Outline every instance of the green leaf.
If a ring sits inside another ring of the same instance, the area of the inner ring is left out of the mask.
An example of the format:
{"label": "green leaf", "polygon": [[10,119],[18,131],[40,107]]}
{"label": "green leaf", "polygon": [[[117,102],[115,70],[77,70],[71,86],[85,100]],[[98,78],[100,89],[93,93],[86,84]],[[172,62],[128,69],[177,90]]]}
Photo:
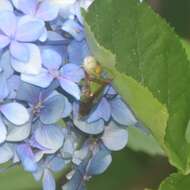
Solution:
{"label": "green leaf", "polygon": [[[145,3],[140,3],[136,0],[96,0],[85,17],[86,21],[86,31],[89,36],[88,40],[94,55],[99,61],[103,65],[113,74],[114,78],[113,84],[122,96],[127,102],[140,121],[151,130],[153,135],[158,141],[169,157],[170,162],[185,173],[190,173],[190,164],[189,160],[190,146],[186,141],[185,136],[186,129],[190,114],[190,73],[189,64],[184,50],[178,38],[171,28]],[[105,62],[103,58],[98,59],[101,49],[111,52],[115,58],[115,68],[111,67],[112,64],[107,63],[107,55],[104,50]]]}
{"label": "green leaf", "polygon": [[154,137],[150,134],[147,134],[144,132],[135,127],[128,127],[127,131],[128,131],[129,136],[128,143],[128,147],[135,151],[139,152],[140,151],[144,152],[153,156],[158,155],[164,155],[164,153],[160,146],[158,144]]}
{"label": "green leaf", "polygon": [[185,175],[187,176],[180,174],[172,174],[170,177],[166,178],[167,179],[163,181],[160,186],[159,190],[189,190],[190,184],[190,175]]}
{"label": "green leaf", "polygon": [[188,58],[190,61],[190,42],[186,40],[182,39],[181,42],[186,52]]}
{"label": "green leaf", "polygon": [[33,177],[32,175],[27,172],[24,172],[22,168],[18,167],[14,168],[12,168],[6,172],[0,174],[0,179],[1,189],[20,190],[31,190],[33,189],[38,190],[38,189],[40,190],[41,184],[36,182]]}
{"label": "green leaf", "polygon": [[[15,168],[10,168],[10,169],[3,173],[0,173],[0,189],[9,190],[41,190],[42,188],[42,183],[41,181],[37,182],[35,180],[31,173],[24,171],[22,167],[18,166],[13,167]],[[55,177],[57,180],[61,178],[64,174],[68,172],[70,166],[68,165],[64,170],[55,174]],[[9,164],[4,164],[0,167],[5,168],[7,167],[5,166],[9,166]]]}

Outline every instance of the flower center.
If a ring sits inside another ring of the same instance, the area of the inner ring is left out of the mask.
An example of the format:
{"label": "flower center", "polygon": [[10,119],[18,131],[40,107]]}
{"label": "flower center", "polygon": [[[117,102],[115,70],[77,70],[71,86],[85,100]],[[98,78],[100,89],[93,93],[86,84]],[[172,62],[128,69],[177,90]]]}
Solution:
{"label": "flower center", "polygon": [[58,79],[60,76],[60,72],[58,70],[54,69],[50,70],[49,69],[49,73],[55,78]]}

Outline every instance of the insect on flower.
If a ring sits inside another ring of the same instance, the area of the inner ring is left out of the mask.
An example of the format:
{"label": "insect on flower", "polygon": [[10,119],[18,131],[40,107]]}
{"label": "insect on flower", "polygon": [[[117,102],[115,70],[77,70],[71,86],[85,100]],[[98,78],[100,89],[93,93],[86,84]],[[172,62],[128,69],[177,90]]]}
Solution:
{"label": "insect on flower", "polygon": [[[90,56],[89,56],[85,58],[83,65],[83,67],[85,71],[85,79],[83,91],[84,96],[83,99],[80,104],[80,114],[81,116],[85,116],[89,114],[93,105],[95,104],[95,102],[99,100],[102,94],[105,87],[111,83],[112,79],[106,79],[101,76],[102,72],[102,69],[100,64],[96,61],[94,57]],[[91,89],[91,83],[95,83],[99,85],[95,92],[92,92]]]}

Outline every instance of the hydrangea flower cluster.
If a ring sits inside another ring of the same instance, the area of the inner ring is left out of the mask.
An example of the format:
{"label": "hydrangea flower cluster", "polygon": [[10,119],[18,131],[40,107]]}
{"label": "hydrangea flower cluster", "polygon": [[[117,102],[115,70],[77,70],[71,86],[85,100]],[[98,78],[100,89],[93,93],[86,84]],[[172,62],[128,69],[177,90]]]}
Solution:
{"label": "hydrangea flower cluster", "polygon": [[[80,12],[81,8],[87,9],[93,0],[0,0],[0,7],[0,120],[0,164],[11,161],[11,166],[19,164],[27,171],[31,173],[37,181],[42,180],[44,190],[56,190],[56,185],[53,173],[64,170],[70,171],[66,174],[68,181],[62,188],[64,190],[85,190],[85,183],[93,176],[103,173],[108,167],[112,161],[111,152],[120,150],[126,146],[128,138],[127,126],[136,123],[136,119],[121,98],[111,86],[111,80],[108,81],[105,73],[101,71],[100,67],[94,59],[86,41],[83,23],[83,19]],[[91,92],[90,88],[93,81],[99,81],[99,86],[95,92]]]}

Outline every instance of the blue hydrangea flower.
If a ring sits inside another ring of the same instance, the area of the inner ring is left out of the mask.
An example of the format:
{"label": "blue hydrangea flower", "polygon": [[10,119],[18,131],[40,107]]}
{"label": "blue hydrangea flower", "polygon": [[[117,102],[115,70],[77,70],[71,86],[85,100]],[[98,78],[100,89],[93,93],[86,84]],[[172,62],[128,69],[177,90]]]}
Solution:
{"label": "blue hydrangea flower", "polygon": [[54,5],[56,4],[49,0],[38,1],[40,0],[29,0],[31,1],[25,0],[12,0],[13,4],[18,10],[22,11],[25,15],[29,15],[36,18],[40,19],[44,21],[50,21],[56,18],[58,14],[58,6]]}
{"label": "blue hydrangea flower", "polygon": [[[25,0],[12,0],[13,3],[16,8],[17,9],[27,15],[29,15],[34,18],[41,20],[45,22],[54,20],[58,15],[58,6],[57,6],[50,0],[45,0],[41,1],[37,0],[29,0],[31,1]],[[43,31],[44,30],[39,39],[41,41],[45,41],[47,38],[47,29],[44,27]]]}
{"label": "blue hydrangea flower", "polygon": [[[1,12],[0,13],[0,31],[1,29],[0,38],[0,49],[4,48],[8,46],[9,46],[10,52],[12,56],[12,60],[11,62],[14,69],[19,72],[23,73],[38,74],[41,66],[41,61],[39,49],[37,46],[29,42],[33,42],[37,40],[38,40],[43,31],[44,25],[44,23],[39,20],[26,16],[20,17],[20,18],[15,16],[13,12],[7,11],[3,11]],[[27,29],[30,28],[30,30]]]}
{"label": "blue hydrangea flower", "polygon": [[78,84],[84,77],[84,73],[83,69],[79,66],[74,64],[63,64],[62,66],[62,60],[60,56],[56,51],[49,49],[45,49],[42,53],[43,63],[43,67],[40,74],[36,76],[32,75],[22,75],[22,80],[25,80],[24,81],[41,87],[44,88],[48,87],[52,82],[53,80],[57,80],[59,83],[62,89],[79,100],[80,98],[80,89],[78,85]]}
{"label": "blue hydrangea flower", "polygon": [[[110,85],[107,86],[100,97],[92,103],[90,112],[81,117],[80,109],[82,104],[81,95],[86,87],[86,82],[88,82],[87,71],[83,64],[87,57],[92,56],[86,39],[81,12],[81,7],[87,10],[93,0],[1,0],[0,3],[0,156],[0,165],[11,160],[11,165],[6,168],[2,168],[0,172],[6,171],[11,166],[18,164],[22,166],[24,170],[31,173],[37,181],[42,180],[43,190],[56,190],[56,182],[53,174],[71,166],[69,174],[65,176],[69,182],[63,185],[63,190],[85,190],[87,181],[95,175],[101,174],[108,168],[112,161],[111,151],[119,151],[127,145],[128,137],[127,126],[136,124],[136,119],[128,106]],[[102,73],[101,77],[106,78]]]}
{"label": "blue hydrangea flower", "polygon": [[38,87],[24,83],[21,84],[20,87],[17,92],[17,99],[20,100],[24,101],[28,103],[31,109],[33,114],[33,118],[39,118],[42,123],[47,124],[53,124],[60,120],[62,117],[63,113],[65,109],[65,102],[67,99],[66,97],[60,94],[55,91],[53,91],[52,87],[51,87],[47,89],[42,89]]}

